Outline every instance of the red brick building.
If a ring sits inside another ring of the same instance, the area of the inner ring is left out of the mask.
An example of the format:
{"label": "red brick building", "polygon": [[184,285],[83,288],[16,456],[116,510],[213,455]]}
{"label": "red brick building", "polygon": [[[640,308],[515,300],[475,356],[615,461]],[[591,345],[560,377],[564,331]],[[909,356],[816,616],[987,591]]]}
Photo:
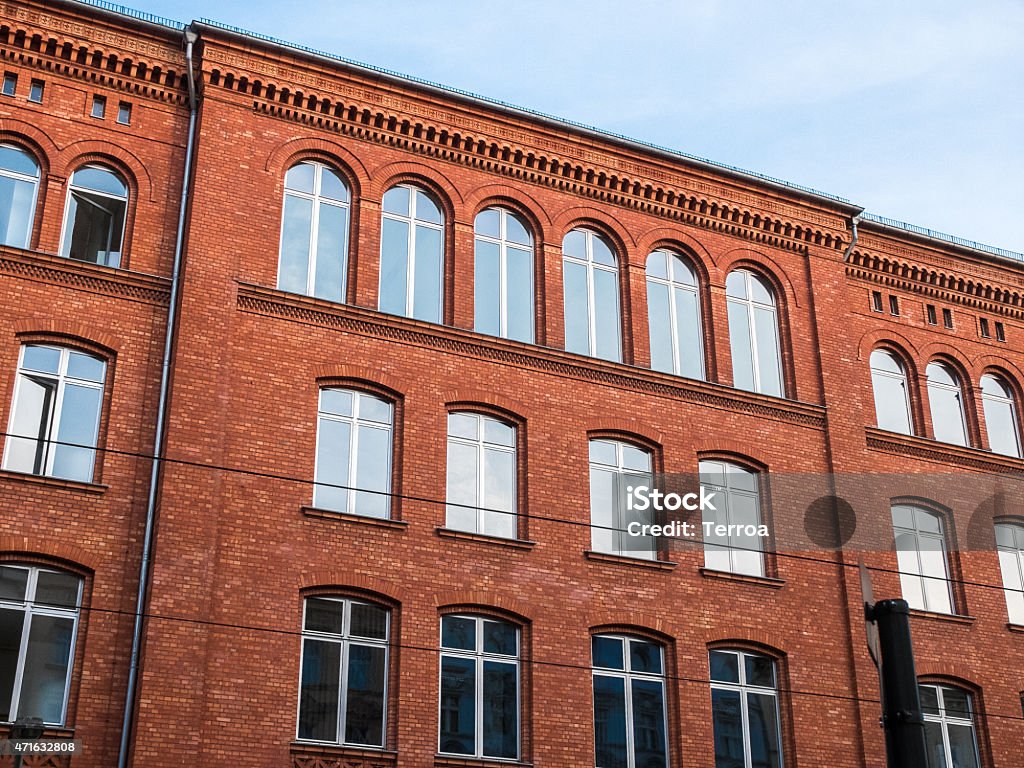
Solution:
{"label": "red brick building", "polygon": [[[66,1],[12,0],[0,6],[4,82],[0,107],[0,419],[5,426],[0,502],[0,722],[39,715],[50,734],[82,740],[71,766],[627,766],[884,766],[876,674],[865,643],[857,557],[872,567],[876,595],[907,598],[934,765],[1017,768],[1024,739],[1024,504],[1020,490],[1024,257],[864,215],[857,204],[211,24],[180,25]],[[662,474],[715,491],[726,501],[705,522],[766,525],[767,539],[739,532],[660,541],[627,536],[622,488]],[[145,618],[133,634],[143,561]],[[150,504],[154,440],[164,458]],[[169,315],[174,317],[165,379],[163,362]]]}

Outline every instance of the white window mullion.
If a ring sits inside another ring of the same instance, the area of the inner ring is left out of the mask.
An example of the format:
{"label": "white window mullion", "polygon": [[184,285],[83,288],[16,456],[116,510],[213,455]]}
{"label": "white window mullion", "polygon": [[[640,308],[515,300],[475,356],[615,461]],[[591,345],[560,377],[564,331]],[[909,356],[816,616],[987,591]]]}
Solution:
{"label": "white window mullion", "polygon": [[[628,673],[623,676],[626,723],[626,734],[627,762],[628,768],[636,768],[635,755],[633,710],[631,677]],[[624,663],[628,665],[628,641],[623,643]]]}

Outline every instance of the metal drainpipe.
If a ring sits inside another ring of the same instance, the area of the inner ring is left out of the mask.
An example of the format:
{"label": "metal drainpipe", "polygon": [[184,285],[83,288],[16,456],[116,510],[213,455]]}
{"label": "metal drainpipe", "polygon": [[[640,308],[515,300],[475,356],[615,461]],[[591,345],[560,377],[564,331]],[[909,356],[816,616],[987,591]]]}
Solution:
{"label": "metal drainpipe", "polygon": [[128,768],[129,744],[132,731],[142,636],[143,616],[147,600],[150,565],[154,535],[155,513],[167,412],[171,358],[176,328],[176,313],[180,289],[180,276],[187,205],[189,197],[197,115],[197,101],[193,68],[193,47],[199,35],[189,26],[184,29],[185,52],[189,105],[189,118],[183,178],[171,280],[171,288],[162,362],[159,397],[150,482],[147,503],[144,536],[126,695],[117,768]]}
{"label": "metal drainpipe", "polygon": [[852,236],[851,241],[845,250],[843,256],[844,263],[847,262],[854,248],[858,241],[858,225],[860,221],[860,215],[856,215],[851,218],[851,226]]}

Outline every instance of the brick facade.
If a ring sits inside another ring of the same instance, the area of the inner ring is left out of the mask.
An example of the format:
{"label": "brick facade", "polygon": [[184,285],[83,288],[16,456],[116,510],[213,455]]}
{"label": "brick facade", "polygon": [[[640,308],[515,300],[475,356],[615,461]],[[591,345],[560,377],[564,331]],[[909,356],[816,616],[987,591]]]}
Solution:
{"label": "brick facade", "polygon": [[[985,519],[1024,513],[1015,479],[1024,462],[990,453],[978,381],[995,369],[1017,388],[1024,383],[1024,266],[1004,258],[864,220],[850,250],[855,205],[659,153],[200,23],[196,67],[201,96],[158,524],[132,750],[134,766],[426,767],[487,764],[437,756],[439,615],[456,608],[509,618],[522,631],[522,762],[540,766],[593,765],[590,635],[603,628],[654,638],[666,648],[670,764],[703,768],[713,766],[708,647],[749,648],[778,659],[785,765],[880,768],[885,764],[875,676],[864,638],[856,558],[875,568],[875,595],[899,596],[889,508],[893,497],[927,498],[948,508],[947,527],[962,545],[977,524],[981,489],[1000,484],[1008,501]],[[0,472],[0,560],[47,563],[83,574],[87,585],[64,729],[84,742],[75,767],[116,765],[139,566],[188,115],[180,30],[72,3],[19,0],[0,4],[3,67],[20,77],[17,95],[0,97],[0,140],[31,151],[43,169],[30,249],[0,247],[0,424],[8,424],[20,343],[43,339],[94,351],[109,361],[96,477],[88,484]],[[900,474],[905,487],[872,486],[857,504],[861,549],[821,550],[802,540],[809,490],[773,485],[765,513],[780,551],[768,556],[766,578],[744,578],[706,571],[700,548],[677,546],[655,563],[591,554],[587,436],[614,436],[652,447],[658,471],[693,474],[702,458],[723,457],[760,470],[763,477]],[[950,547],[958,616],[915,614],[912,626],[921,676],[955,682],[976,694],[978,744],[985,768],[1016,768],[1021,754],[1024,631],[1008,621],[1002,579],[993,547]],[[368,597],[393,609],[385,752],[318,746],[295,741],[303,598],[322,593]],[[391,522],[372,521],[311,510],[319,387],[336,383],[386,394],[395,403]],[[343,174],[352,192],[347,301],[339,304],[276,289],[284,173],[303,158],[323,161]],[[519,426],[519,529],[514,542],[445,530],[446,416],[455,406],[502,414]],[[414,182],[433,193],[446,213],[443,326],[378,313],[382,194],[399,182]],[[473,332],[474,219],[494,203],[518,211],[534,230],[536,345]],[[564,352],[561,238],[579,224],[601,231],[619,252],[623,364]],[[644,263],[656,247],[670,247],[691,259],[699,277],[707,382],[651,371]],[[121,270],[63,259],[57,253],[69,175],[88,160],[107,163],[129,179],[130,202]],[[777,294],[786,399],[734,389],[725,292],[726,275],[741,266],[763,275]],[[877,346],[893,347],[908,364],[918,438],[876,429],[868,357]],[[923,376],[932,359],[948,360],[965,384],[971,448],[934,441]],[[133,104],[130,126],[88,116],[93,94]],[[936,499],[934,475],[971,477],[965,488]],[[873,291],[898,298],[899,316],[871,310]],[[1006,341],[978,338],[980,317],[1003,324]],[[952,311],[954,328],[928,325],[927,304]],[[41,106],[23,98],[31,78],[46,82]]]}

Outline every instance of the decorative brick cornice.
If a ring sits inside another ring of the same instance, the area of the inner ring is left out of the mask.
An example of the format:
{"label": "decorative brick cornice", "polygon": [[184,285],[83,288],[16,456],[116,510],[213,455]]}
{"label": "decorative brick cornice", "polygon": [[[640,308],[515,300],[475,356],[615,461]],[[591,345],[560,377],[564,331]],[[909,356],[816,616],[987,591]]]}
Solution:
{"label": "decorative brick cornice", "polygon": [[502,339],[488,337],[469,331],[446,326],[438,326],[357,307],[333,303],[244,283],[239,286],[237,305],[241,311],[346,331],[358,335],[395,341],[535,370],[633,391],[669,397],[682,401],[800,425],[814,429],[824,429],[825,415],[823,407],[799,402],[781,400],[720,385],[677,377],[649,370],[584,357],[560,350],[538,347]]}
{"label": "decorative brick cornice", "polygon": [[866,442],[869,449],[918,458],[923,460],[961,467],[967,467],[989,473],[1004,474],[1024,474],[1024,460],[1007,457],[980,449],[952,445],[921,437],[901,435],[869,426],[866,430]]}
{"label": "decorative brick cornice", "polygon": [[0,274],[61,286],[66,286],[78,290],[155,305],[165,305],[170,299],[170,281],[164,278],[71,260],[63,257],[0,246]]}
{"label": "decorative brick cornice", "polygon": [[397,752],[314,744],[293,743],[290,748],[291,757],[290,768],[393,768],[397,761]]}

